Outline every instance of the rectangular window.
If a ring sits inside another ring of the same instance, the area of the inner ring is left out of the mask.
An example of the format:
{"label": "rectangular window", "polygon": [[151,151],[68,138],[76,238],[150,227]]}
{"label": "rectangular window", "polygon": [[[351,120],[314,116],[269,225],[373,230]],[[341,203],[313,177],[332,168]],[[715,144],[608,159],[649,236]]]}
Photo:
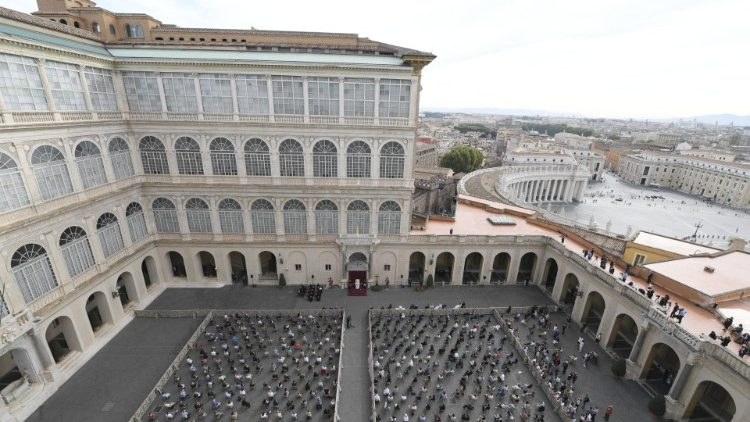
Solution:
{"label": "rectangular window", "polygon": [[253,115],[269,115],[269,108],[267,81],[265,77],[261,75],[236,75],[235,80],[239,113]]}
{"label": "rectangular window", "polygon": [[274,114],[300,115],[304,114],[304,104],[303,81],[302,77],[292,76],[272,76],[272,86],[274,110]]}
{"label": "rectangular window", "polygon": [[31,58],[5,54],[0,54],[0,93],[2,96],[7,110],[17,111],[44,111],[48,110],[48,106],[38,66],[35,60]]}
{"label": "rectangular window", "polygon": [[47,61],[45,65],[48,83],[50,88],[53,100],[57,109],[62,111],[71,110],[87,110],[83,88],[77,66],[65,63],[51,61]]}
{"label": "rectangular window", "polygon": [[642,255],[636,253],[633,264],[634,266],[643,265],[645,264],[645,261],[646,257]]}
{"label": "rectangular window", "polygon": [[295,264],[295,271],[301,271],[302,269],[302,265],[300,264]]}
{"label": "rectangular window", "polygon": [[391,265],[389,264],[385,264],[384,267],[384,271],[391,271]]}
{"label": "rectangular window", "polygon": [[93,111],[117,111],[118,107],[111,72],[108,70],[90,67],[84,67],[84,74],[88,88]]}
{"label": "rectangular window", "polygon": [[411,82],[410,80],[389,79],[384,79],[380,81],[379,94],[379,117],[396,117],[405,118],[409,117]]}
{"label": "rectangular window", "polygon": [[123,80],[128,104],[130,111],[143,112],[162,112],[162,105],[158,85],[158,80],[155,73],[145,72],[123,72]]}
{"label": "rectangular window", "polygon": [[332,265],[330,264],[325,264],[324,267],[325,271],[332,271]]}
{"label": "rectangular window", "polygon": [[231,83],[229,75],[223,74],[200,74],[199,79],[202,99],[203,111],[207,113],[233,114],[234,110],[231,88]]}
{"label": "rectangular window", "polygon": [[196,96],[194,78],[191,74],[175,73],[162,73],[162,80],[168,112],[183,113],[193,113],[198,111],[197,97]]}
{"label": "rectangular window", "polygon": [[366,117],[370,117],[374,116],[374,111],[375,83],[373,79],[344,79],[344,112],[345,116]]}
{"label": "rectangular window", "polygon": [[312,77],[308,79],[308,89],[309,111],[311,115],[328,116],[339,116],[339,83],[338,78],[320,77]]}

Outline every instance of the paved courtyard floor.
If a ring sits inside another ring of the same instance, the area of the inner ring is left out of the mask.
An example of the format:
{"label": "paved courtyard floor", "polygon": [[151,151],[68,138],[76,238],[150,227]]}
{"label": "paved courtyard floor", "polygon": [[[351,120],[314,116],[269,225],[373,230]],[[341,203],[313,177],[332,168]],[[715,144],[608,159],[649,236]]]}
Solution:
{"label": "paved courtyard floor", "polygon": [[[324,292],[321,301],[310,302],[297,296],[295,288],[227,286],[222,288],[166,289],[147,309],[165,310],[172,309],[297,309],[344,308],[345,313],[351,317],[352,328],[345,330],[341,374],[341,405],[338,410],[344,422],[367,422],[371,411],[369,401],[367,312],[370,307],[447,304],[451,306],[463,302],[469,307],[489,307],[524,306],[552,303],[537,287],[510,286],[488,287],[446,287],[417,292],[410,289],[394,287],[381,292],[371,292],[365,297],[349,297],[342,289],[329,289]],[[190,319],[157,319],[137,318],[126,327],[106,346],[53,395],[29,420],[34,421],[125,421],[132,414],[166,369],[201,321]],[[602,360],[598,371],[590,371],[590,381],[583,373],[580,379],[581,385],[589,385],[601,393],[601,402],[611,402],[624,418],[626,409],[645,409],[648,396],[633,382],[614,379],[609,373],[608,361]],[[623,391],[627,391],[629,399],[623,401]],[[639,419],[612,419],[625,421]]]}
{"label": "paved courtyard floor", "polygon": [[[667,189],[649,188],[628,183],[611,173],[605,173],[603,183],[590,183],[584,193],[585,197],[581,203],[564,205],[558,204],[541,204],[541,207],[561,216],[573,219],[581,224],[588,225],[593,218],[599,228],[605,228],[609,225],[611,231],[620,234],[626,234],[630,225],[632,234],[639,230],[649,231],[673,237],[682,238],[692,235],[696,229],[696,224],[703,225],[698,231],[698,243],[721,248],[727,245],[729,238],[736,237],[750,240],[750,214],[719,205],[706,203],[695,197]],[[655,196],[661,198],[647,198]]]}

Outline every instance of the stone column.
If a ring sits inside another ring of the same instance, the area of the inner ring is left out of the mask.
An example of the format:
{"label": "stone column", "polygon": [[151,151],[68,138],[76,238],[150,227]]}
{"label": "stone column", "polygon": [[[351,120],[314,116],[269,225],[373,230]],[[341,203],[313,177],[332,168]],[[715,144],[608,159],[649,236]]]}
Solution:
{"label": "stone column", "polygon": [[376,200],[371,200],[368,204],[370,208],[370,234],[374,235],[378,235],[378,209]]}
{"label": "stone column", "polygon": [[304,115],[303,120],[306,124],[310,122],[309,101],[308,83],[308,79],[305,75],[303,78],[303,103]]}
{"label": "stone column", "polygon": [[375,78],[374,95],[374,112],[373,114],[375,126],[379,124],[379,102],[380,98],[379,91],[380,78]]}
{"label": "stone column", "polygon": [[274,124],[275,120],[275,112],[274,108],[273,97],[272,78],[270,74],[266,75],[267,87],[267,94],[269,105],[268,103],[269,115],[269,122]]}
{"label": "stone column", "polygon": [[[190,232],[187,218],[186,211],[184,204],[185,198],[179,195],[176,199],[176,204],[177,216],[181,235],[188,238],[190,237]],[[187,261],[186,266],[187,268]]]}
{"label": "stone column", "polygon": [[79,64],[78,71],[80,80],[83,92],[87,111],[94,112],[94,119],[96,119],[96,112],[93,108],[89,88],[85,77],[84,66]]}
{"label": "stone column", "polygon": [[102,137],[101,142],[97,142],[101,152],[101,156],[105,173],[105,177],[107,181],[112,182],[116,180],[116,179],[107,143],[107,140]]}
{"label": "stone column", "polygon": [[679,402],[685,385],[687,382],[694,368],[702,362],[702,356],[694,352],[689,354],[685,363],[678,373],[673,383],[667,396],[667,399],[675,402]]}
{"label": "stone column", "polygon": [[71,279],[68,269],[61,251],[59,247],[59,239],[55,236],[53,232],[49,231],[44,233],[44,237],[46,241],[46,251],[52,265],[53,270],[59,286],[64,286],[70,283]]}
{"label": "stone column", "polygon": [[53,376],[52,376],[56,364],[53,356],[45,337],[47,332],[40,326],[38,326],[27,333],[32,339],[36,355],[39,357],[42,368],[42,377],[48,382],[52,381]]}
{"label": "stone column", "polygon": [[73,192],[79,192],[85,189],[84,188],[83,184],[75,157],[74,140],[65,140],[63,143],[63,147],[66,165],[71,182]]}
{"label": "stone column", "polygon": [[97,271],[101,273],[107,266],[107,257],[105,257],[97,231],[96,224],[97,220],[97,216],[83,216],[84,226],[87,233],[87,237],[93,256],[95,264],[97,267]]}
{"label": "stone column", "polygon": [[166,114],[168,111],[163,82],[161,75],[161,73],[157,73],[157,84],[160,98],[162,107],[162,117],[165,121],[167,119]]}
{"label": "stone column", "polygon": [[21,145],[14,148],[18,156],[18,160],[17,164],[23,179],[28,193],[30,203],[34,205],[43,201],[30,163],[30,157],[26,154],[30,147],[27,145]]}
{"label": "stone column", "polygon": [[204,111],[202,100],[202,96],[201,91],[199,78],[197,74],[193,73],[191,76],[193,77],[195,94],[196,97],[197,111],[200,115],[199,114],[199,119],[204,119],[203,115]]}
{"label": "stone column", "polygon": [[129,106],[127,102],[127,97],[125,91],[124,83],[122,77],[122,72],[118,70],[114,70],[112,73],[113,85],[116,96],[117,110],[125,112],[129,112]]}
{"label": "stone column", "polygon": [[344,122],[345,107],[344,106],[344,79],[343,77],[339,77],[339,124],[343,124]]}
{"label": "stone column", "polygon": [[278,150],[279,142],[273,138],[269,138],[268,143],[270,151],[270,157],[271,177],[276,178],[282,177],[280,175],[280,160]]}
{"label": "stone column", "polygon": [[638,326],[639,330],[629,356],[626,360],[626,378],[631,379],[638,379],[643,366],[639,362],[643,345],[652,325],[645,317]]}
{"label": "stone column", "polygon": [[55,121],[60,121],[61,119],[60,115],[57,109],[54,99],[52,95],[47,76],[45,62],[46,64],[46,60],[41,58],[36,59],[38,68],[40,75],[40,79],[44,90],[45,96],[47,101],[48,111],[52,112]]}
{"label": "stone column", "polygon": [[233,111],[233,120],[239,120],[239,111],[237,95],[236,78],[236,74],[230,74],[230,88],[232,97]]}

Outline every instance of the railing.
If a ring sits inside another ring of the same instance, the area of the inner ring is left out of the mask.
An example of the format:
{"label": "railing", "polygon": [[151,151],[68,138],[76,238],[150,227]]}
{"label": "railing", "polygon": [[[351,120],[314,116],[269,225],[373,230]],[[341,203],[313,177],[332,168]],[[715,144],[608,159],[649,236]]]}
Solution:
{"label": "railing", "polygon": [[60,116],[62,121],[71,121],[92,120],[93,118],[92,112],[60,112]]}
{"label": "railing", "polygon": [[[54,113],[50,112],[16,112],[10,114],[14,123],[41,123],[52,122],[55,120]],[[10,122],[5,122],[6,124],[10,124]]]}
{"label": "railing", "polygon": [[46,306],[52,303],[60,300],[64,298],[65,292],[62,286],[57,286],[57,287],[49,291],[42,296],[29,303],[27,306],[33,312],[37,312]]}

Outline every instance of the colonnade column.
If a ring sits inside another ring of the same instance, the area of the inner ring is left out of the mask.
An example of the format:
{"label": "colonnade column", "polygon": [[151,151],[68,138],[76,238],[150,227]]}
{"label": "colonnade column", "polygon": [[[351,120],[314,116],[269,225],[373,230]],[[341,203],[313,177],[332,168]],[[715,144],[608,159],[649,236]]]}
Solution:
{"label": "colonnade column", "polygon": [[694,353],[690,353],[687,358],[685,365],[680,369],[674,381],[666,398],[674,402],[678,402],[684,387],[695,367],[700,364],[702,359],[700,354]]}
{"label": "colonnade column", "polygon": [[628,376],[629,379],[637,379],[639,375],[639,367],[638,362],[643,344],[648,333],[652,325],[645,319],[643,323],[638,325],[639,330],[629,355],[626,360]]}

